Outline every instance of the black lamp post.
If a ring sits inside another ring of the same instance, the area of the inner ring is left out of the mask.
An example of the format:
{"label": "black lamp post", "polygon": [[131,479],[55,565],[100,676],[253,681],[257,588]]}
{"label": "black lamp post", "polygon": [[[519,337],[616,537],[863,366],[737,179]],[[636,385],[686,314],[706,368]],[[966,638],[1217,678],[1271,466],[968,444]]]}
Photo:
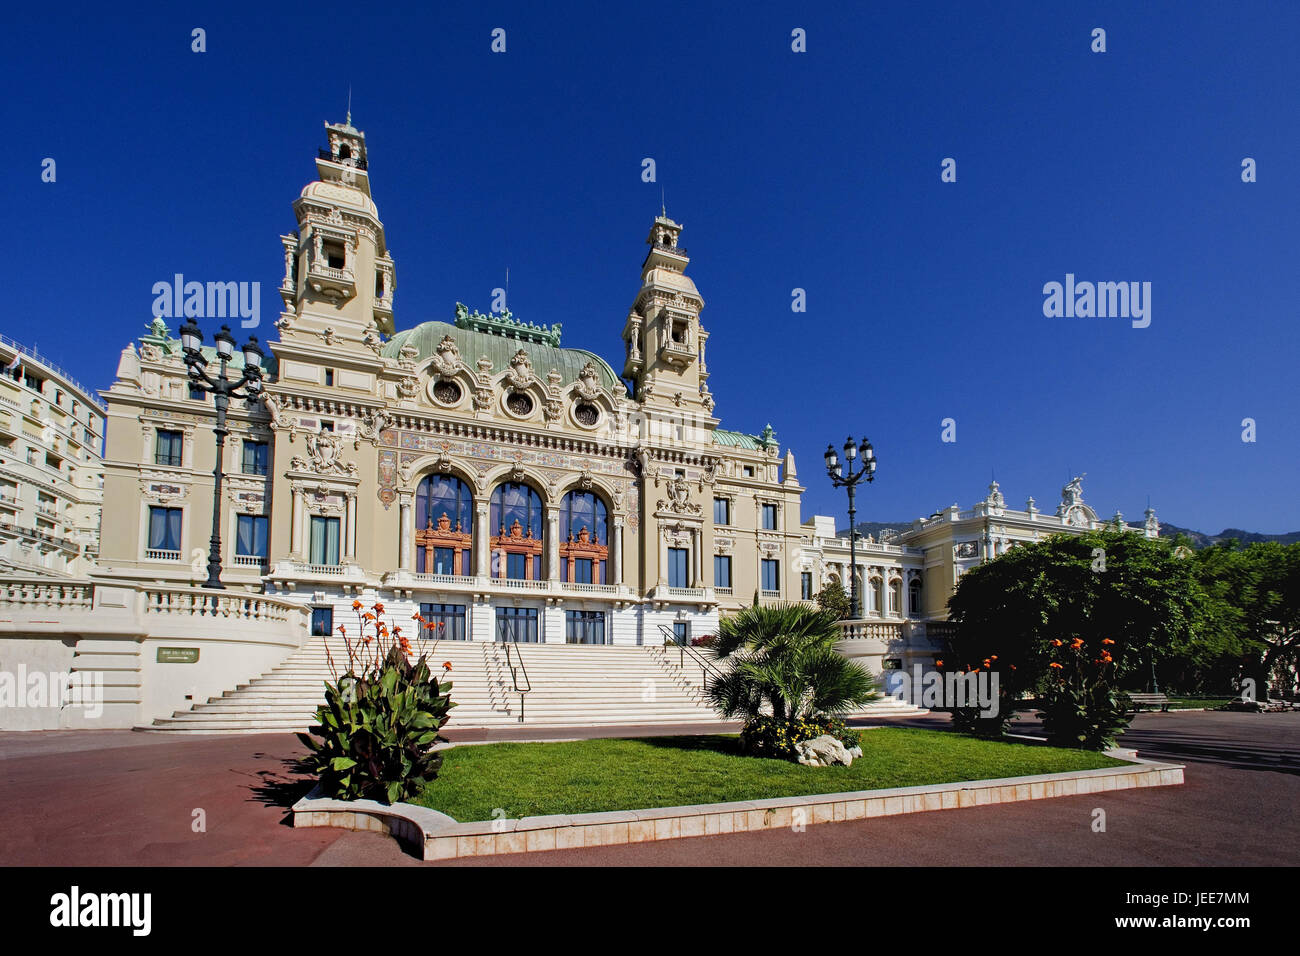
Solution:
{"label": "black lamp post", "polygon": [[201,587],[223,590],[224,585],[221,581],[221,546],[220,531],[224,444],[229,431],[227,427],[227,411],[231,398],[247,398],[252,401],[258,401],[262,395],[261,362],[264,354],[255,335],[242,348],[244,363],[242,377],[232,382],[227,376],[227,364],[233,357],[236,342],[228,325],[224,325],[213,338],[220,366],[215,376],[206,372],[207,361],[200,351],[203,338],[201,329],[190,319],[180,329],[182,348],[191,383],[194,388],[213,394],[216,411],[216,456],[214,468],[214,497],[207,580]]}
{"label": "black lamp post", "polygon": [[873,481],[876,468],[876,461],[872,444],[864,437],[861,444],[862,463],[855,472],[854,464],[859,452],[859,447],[850,436],[843,446],[848,472],[846,476],[833,446],[829,444],[825,456],[828,474],[835,487],[847,487],[849,504],[851,604],[853,619],[861,619],[860,600],[856,570],[855,488],[860,480]]}

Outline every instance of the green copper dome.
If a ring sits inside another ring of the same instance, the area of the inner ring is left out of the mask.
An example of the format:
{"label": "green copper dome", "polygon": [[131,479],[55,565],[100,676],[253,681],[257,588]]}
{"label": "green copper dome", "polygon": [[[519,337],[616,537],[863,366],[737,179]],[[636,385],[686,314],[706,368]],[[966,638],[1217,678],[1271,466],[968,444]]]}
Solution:
{"label": "green copper dome", "polygon": [[408,345],[417,350],[416,361],[421,362],[435,355],[444,337],[449,335],[456,343],[462,360],[472,369],[483,356],[491,361],[494,374],[510,367],[510,361],[521,348],[527,355],[537,376],[544,380],[553,368],[560,373],[563,386],[577,381],[583,368],[589,363],[596,367],[599,383],[618,395],[627,395],[627,387],[603,357],[584,349],[558,347],[559,325],[549,328],[516,322],[507,315],[503,317],[466,316],[462,307],[457,318],[473,328],[439,321],[430,321],[397,333],[385,343],[381,353],[385,357],[397,359],[401,350]]}

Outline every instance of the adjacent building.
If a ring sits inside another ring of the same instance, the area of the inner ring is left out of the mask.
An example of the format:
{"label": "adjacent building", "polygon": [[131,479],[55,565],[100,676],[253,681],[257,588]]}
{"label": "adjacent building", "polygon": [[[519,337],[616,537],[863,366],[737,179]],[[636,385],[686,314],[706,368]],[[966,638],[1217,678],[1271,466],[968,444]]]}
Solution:
{"label": "adjacent building", "polygon": [[54,578],[82,577],[94,567],[99,551],[103,472],[101,465],[106,412],[97,397],[51,361],[34,350],[0,334],[0,566],[6,573]]}

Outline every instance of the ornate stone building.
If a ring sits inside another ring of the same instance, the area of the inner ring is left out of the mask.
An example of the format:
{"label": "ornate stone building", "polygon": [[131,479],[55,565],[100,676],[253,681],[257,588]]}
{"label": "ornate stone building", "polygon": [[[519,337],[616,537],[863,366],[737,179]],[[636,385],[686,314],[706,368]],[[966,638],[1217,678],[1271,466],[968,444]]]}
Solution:
{"label": "ornate stone building", "polygon": [[[317,176],[293,203],[298,228],[284,237],[283,307],[265,364],[266,400],[232,405],[222,506],[225,583],[232,588],[289,596],[310,607],[316,633],[350,620],[354,596],[382,598],[399,619],[420,608],[454,639],[640,644],[713,631],[719,610],[765,600],[799,599],[800,493],[793,455],[781,454],[771,428],[751,435],[719,428],[705,357],[704,301],[689,276],[680,225],[662,214],[651,225],[638,288],[622,327],[622,375],[596,353],[561,345],[561,328],[457,306],[441,319],[398,329],[394,303],[396,268],[371,191],[365,134],[348,124],[326,126],[329,144],[316,161]],[[204,579],[212,503],[212,407],[190,392],[176,332],[157,320],[139,342],[124,349],[107,401],[109,421],[100,579],[196,583]]]}

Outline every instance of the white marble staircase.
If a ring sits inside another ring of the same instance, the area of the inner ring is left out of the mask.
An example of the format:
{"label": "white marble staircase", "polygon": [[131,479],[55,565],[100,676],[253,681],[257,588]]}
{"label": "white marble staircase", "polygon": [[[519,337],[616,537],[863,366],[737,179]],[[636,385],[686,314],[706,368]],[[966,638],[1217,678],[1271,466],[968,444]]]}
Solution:
{"label": "white marble staircase", "polygon": [[[702,697],[700,667],[687,656],[682,667],[673,648],[537,644],[516,645],[531,688],[522,699],[524,721],[520,721],[521,698],[515,690],[504,644],[483,642],[440,641],[430,656],[434,666],[450,661],[453,707],[447,729],[714,723],[718,718]],[[324,683],[334,679],[326,654],[326,640],[336,665],[347,659],[342,639],[317,637],[270,671],[221,695],[139,729],[166,732],[211,733],[246,733],[305,730],[313,721],[315,710],[323,700]],[[922,710],[892,700],[871,705],[861,716],[920,714]]]}

